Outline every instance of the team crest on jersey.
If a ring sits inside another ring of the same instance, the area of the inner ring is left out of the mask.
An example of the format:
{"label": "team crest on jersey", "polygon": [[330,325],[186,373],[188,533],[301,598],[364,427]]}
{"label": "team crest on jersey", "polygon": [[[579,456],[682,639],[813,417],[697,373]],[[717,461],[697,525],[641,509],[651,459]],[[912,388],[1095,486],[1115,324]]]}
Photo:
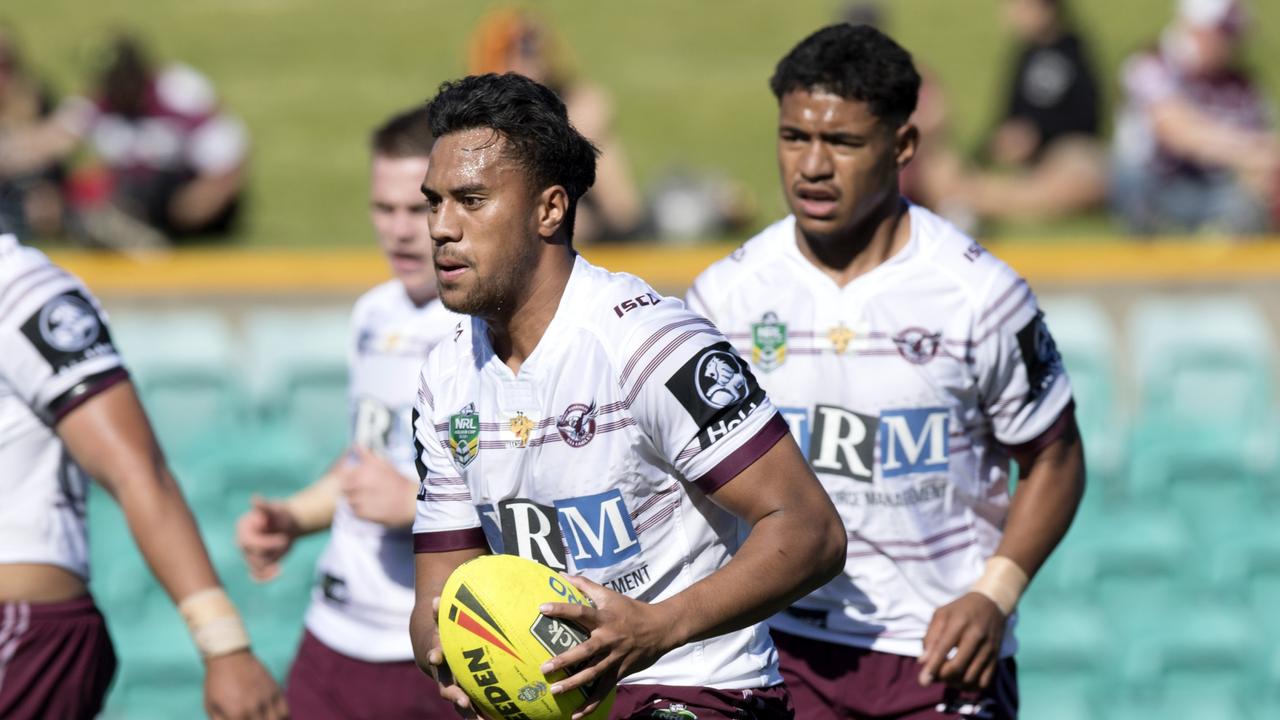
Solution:
{"label": "team crest on jersey", "polygon": [[520,448],[524,448],[528,446],[530,435],[536,424],[522,412],[518,412],[509,421],[509,429],[515,437],[516,446]]}
{"label": "team crest on jersey", "polygon": [[897,334],[893,339],[899,353],[907,361],[914,364],[926,364],[935,357],[939,348],[941,339],[941,333],[931,333],[921,328],[912,327],[904,330]]}
{"label": "team crest on jersey", "polygon": [[760,322],[751,325],[752,345],[752,363],[763,372],[769,372],[781,366],[786,361],[787,345],[787,324],[779,321],[777,314],[771,311],[764,314]]}
{"label": "team crest on jersey", "polygon": [[594,400],[588,405],[580,403],[571,404],[557,420],[556,425],[557,430],[564,441],[571,447],[578,448],[585,446],[593,439],[596,431],[596,417],[599,410]]}
{"label": "team crest on jersey", "polygon": [[827,338],[831,343],[836,354],[844,354],[855,337],[855,332],[842,323],[830,329],[827,334]]}
{"label": "team crest on jersey", "polygon": [[462,408],[459,412],[451,416],[449,422],[449,438],[448,443],[454,459],[459,466],[466,467],[477,457],[479,448],[480,424],[474,403],[470,403]]}

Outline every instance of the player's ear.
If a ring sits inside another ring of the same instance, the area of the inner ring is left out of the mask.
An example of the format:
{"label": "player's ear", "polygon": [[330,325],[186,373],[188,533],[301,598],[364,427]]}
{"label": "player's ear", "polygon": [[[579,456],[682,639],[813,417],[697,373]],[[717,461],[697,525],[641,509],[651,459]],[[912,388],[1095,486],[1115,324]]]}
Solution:
{"label": "player's ear", "polygon": [[916,153],[919,142],[919,129],[908,120],[895,130],[895,159],[899,171],[905,169]]}
{"label": "player's ear", "polygon": [[567,217],[569,199],[566,189],[560,185],[554,185],[540,192],[537,200],[536,217],[539,235],[545,239],[549,239],[554,236],[564,223]]}

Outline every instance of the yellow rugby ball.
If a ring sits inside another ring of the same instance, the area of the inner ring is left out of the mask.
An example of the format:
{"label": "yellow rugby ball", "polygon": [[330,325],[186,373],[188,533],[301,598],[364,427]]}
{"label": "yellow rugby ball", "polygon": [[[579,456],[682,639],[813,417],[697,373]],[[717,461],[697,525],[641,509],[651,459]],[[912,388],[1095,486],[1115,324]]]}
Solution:
{"label": "yellow rugby ball", "polygon": [[[588,697],[581,689],[553,696],[549,686],[568,675],[563,669],[544,677],[540,665],[584,641],[589,634],[574,624],[540,614],[539,607],[545,603],[591,604],[563,575],[533,561],[511,555],[487,555],[465,562],[450,575],[441,594],[437,621],[444,658],[458,686],[462,688],[483,715],[494,720],[568,720]],[[616,694],[612,692],[588,718],[592,720],[606,719]]]}

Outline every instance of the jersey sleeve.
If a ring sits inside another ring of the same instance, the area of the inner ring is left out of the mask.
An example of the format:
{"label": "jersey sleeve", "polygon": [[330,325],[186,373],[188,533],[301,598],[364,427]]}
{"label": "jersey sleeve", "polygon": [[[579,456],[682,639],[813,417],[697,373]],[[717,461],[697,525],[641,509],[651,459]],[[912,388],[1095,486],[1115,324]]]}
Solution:
{"label": "jersey sleeve", "polygon": [[1035,451],[1057,438],[1072,407],[1072,389],[1060,355],[1033,293],[1025,281],[1006,268],[992,283],[992,291],[980,309],[976,330],[975,354],[979,387],[984,412],[991,424],[997,441],[1015,451]]}
{"label": "jersey sleeve", "polygon": [[[112,341],[105,317],[96,299],[74,278],[52,265],[30,271],[27,283],[21,278],[9,286],[0,314],[0,374],[34,413],[51,426],[55,425],[73,409],[100,392],[128,377]],[[19,297],[9,295],[21,291]]]}
{"label": "jersey sleeve", "polygon": [[619,383],[633,417],[660,456],[681,477],[697,486],[709,495],[741,473],[788,433],[787,427],[744,361],[710,321],[682,307],[649,316],[654,320],[638,327],[623,344],[623,364]]}
{"label": "jersey sleeve", "polygon": [[479,516],[473,503],[471,489],[448,453],[435,423],[435,403],[429,380],[430,360],[421,373],[419,388],[412,417],[416,466],[420,483],[417,498],[417,511],[413,528],[415,553],[438,552],[487,547]]}

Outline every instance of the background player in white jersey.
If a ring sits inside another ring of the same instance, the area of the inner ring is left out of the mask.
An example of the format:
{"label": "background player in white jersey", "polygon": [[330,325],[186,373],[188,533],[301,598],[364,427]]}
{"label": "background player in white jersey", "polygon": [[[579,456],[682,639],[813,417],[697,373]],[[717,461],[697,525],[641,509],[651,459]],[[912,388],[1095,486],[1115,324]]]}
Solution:
{"label": "background player in white jersey", "polygon": [[249,650],[249,640],[237,611],[219,584],[192,516],[168,468],[111,337],[98,303],[82,284],[35,249],[22,247],[13,235],[0,235],[0,499],[0,717],[10,720],[93,718],[100,710],[117,663],[105,623],[88,592],[87,477],[95,478],[119,502],[143,557],[187,621],[205,661],[205,709],[213,718],[282,718],[288,715],[277,685]]}
{"label": "background player in white jersey", "polygon": [[[701,274],[689,292],[689,304],[714,321],[750,358],[845,521],[849,542],[845,574],[770,621],[799,718],[1013,718],[1017,705],[1010,617],[1019,595],[1064,534],[1084,489],[1083,459],[1068,380],[1030,288],[1011,269],[943,220],[899,196],[898,174],[914,155],[918,134],[909,122],[920,81],[907,52],[875,29],[845,25],[824,28],[799,44],[779,64],[770,84],[780,103],[777,149],[782,183],[792,213]],[[1009,499],[1009,458],[1022,468],[1017,492]]]}
{"label": "background player in white jersey", "polygon": [[[579,576],[574,581],[597,607],[553,604],[542,609],[549,618],[567,618],[590,630],[590,638],[544,665],[544,672],[577,666],[570,677],[552,685],[552,693],[584,693],[590,709],[622,678],[613,717],[671,717],[682,710],[701,718],[769,718],[790,716],[790,706],[776,670],[776,658],[761,620],[834,576],[845,543],[838,517],[767,397],[717,330],[674,299],[660,299],[644,281],[595,268],[576,255],[571,244],[575,204],[594,181],[595,149],[568,122],[565,106],[549,89],[519,75],[478,75],[445,85],[428,107],[436,140],[425,182],[438,283],[445,306],[474,317],[458,338],[440,344],[424,365],[415,422],[422,478],[415,532],[417,599],[410,628],[420,665],[434,673],[441,660],[432,606],[448,574],[463,561],[489,551],[518,554]],[[451,683],[443,691],[465,709],[469,703]],[[739,542],[739,517],[751,531]]]}
{"label": "background player in white jersey", "polygon": [[285,689],[292,713],[305,718],[365,718],[386,720],[434,717],[453,712],[430,680],[414,664],[407,629],[414,598],[410,525],[415,515],[417,483],[410,421],[419,368],[429,349],[443,338],[452,337],[462,318],[447,311],[437,299],[424,200],[419,192],[432,142],[426,111],[420,108],[393,116],[373,133],[369,212],[380,245],[396,277],[359,298],[353,311],[350,363],[351,448],[323,478],[284,502],[259,500],[238,522],[237,537],[254,577],[263,581],[277,575],[280,560],[298,536],[330,527],[331,539],[317,565],[317,584],[306,616],[304,636]]}

